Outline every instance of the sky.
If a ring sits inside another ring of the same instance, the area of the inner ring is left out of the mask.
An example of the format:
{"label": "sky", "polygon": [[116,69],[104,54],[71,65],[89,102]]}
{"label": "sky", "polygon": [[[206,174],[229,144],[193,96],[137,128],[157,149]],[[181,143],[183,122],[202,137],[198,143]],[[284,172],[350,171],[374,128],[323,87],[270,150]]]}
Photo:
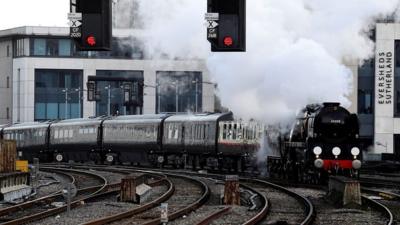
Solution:
{"label": "sky", "polygon": [[0,13],[0,30],[7,29],[15,27],[24,26],[68,26],[67,14],[69,11],[69,0],[1,0]]}

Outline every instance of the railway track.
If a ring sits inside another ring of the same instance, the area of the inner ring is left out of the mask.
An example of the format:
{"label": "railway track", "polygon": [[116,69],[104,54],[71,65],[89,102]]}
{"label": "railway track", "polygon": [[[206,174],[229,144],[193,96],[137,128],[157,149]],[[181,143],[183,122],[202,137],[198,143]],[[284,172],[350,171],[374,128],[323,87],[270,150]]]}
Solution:
{"label": "railway track", "polygon": [[[395,224],[397,218],[395,213],[388,213],[391,206],[383,207],[385,202],[376,201],[365,196],[363,198],[363,206],[359,209],[343,209],[334,207],[324,199],[325,191],[321,190],[306,188],[299,186],[292,188],[286,188],[289,192],[296,193],[299,197],[292,197],[292,200],[282,197],[282,193],[265,184],[266,181],[254,179],[245,179],[240,182],[253,189],[268,198],[263,208],[269,211],[266,217],[262,216],[261,209],[257,215],[259,218],[252,220],[244,217],[239,220],[229,222],[229,218],[235,213],[235,208],[231,206],[216,206],[213,211],[204,212],[201,217],[196,220],[190,220],[191,214],[187,211],[181,214],[175,218],[171,217],[172,222],[168,224],[220,224],[224,223],[237,224],[256,224],[256,220],[261,224],[272,224],[276,223],[289,224],[340,224],[344,225],[349,224]],[[112,219],[107,222],[85,223],[86,224],[100,224],[111,223],[118,220],[112,224],[159,224],[159,212],[156,208],[162,201],[150,207],[149,213],[140,213],[140,207],[134,211],[130,215],[125,214],[123,218]],[[158,173],[166,172],[170,174],[174,174],[178,173],[198,179],[208,179],[223,180],[224,176],[216,174],[201,174],[189,171],[169,170],[162,170],[152,169],[151,172]],[[111,170],[118,171],[133,171],[142,173],[149,170],[138,168],[120,166],[116,166]],[[201,213],[204,206],[199,207],[194,214]],[[165,200],[173,206],[172,197]],[[108,167],[100,166],[93,169],[105,169]],[[175,213],[175,207],[169,208]],[[130,220],[123,219],[131,216]],[[312,223],[314,217],[316,222]],[[260,217],[263,221],[259,222]],[[318,214],[314,213],[318,210]]]}
{"label": "railway track", "polygon": [[[67,210],[67,206],[55,207],[50,203],[62,201],[63,198],[61,192],[59,192],[47,196],[6,208],[0,210],[1,220],[1,224],[8,225],[24,224],[57,214]],[[82,181],[86,179],[85,183],[80,185],[82,188],[77,191],[77,195],[71,204],[71,208],[78,207],[82,202],[106,194],[108,189],[114,189],[120,184],[108,184],[105,178],[94,173],[83,171],[67,169],[53,168],[41,168],[46,171],[55,171],[58,173],[70,174],[70,178],[73,183],[77,184],[77,180],[73,174],[79,174],[78,179]],[[93,183],[86,181],[89,179],[95,179],[97,183],[102,183],[101,185],[85,186],[85,184],[93,184]]]}
{"label": "railway track", "polygon": [[303,225],[312,224],[315,216],[314,206],[309,200],[294,192],[286,188],[279,185],[268,182],[263,180],[255,179],[241,179],[241,181],[248,185],[254,188],[266,196],[270,205],[270,208],[266,217],[260,224],[301,224]]}
{"label": "railway track", "polygon": [[[173,213],[169,218],[180,218],[168,224],[192,224],[203,223],[200,221],[209,222],[218,219],[220,215],[215,216],[214,213],[225,206],[221,206],[219,201],[212,203],[211,204],[209,199],[207,202],[202,202],[202,204],[195,204],[177,212],[178,214]],[[242,184],[242,189],[250,190],[253,193],[260,198],[260,203],[257,209],[250,212],[248,211],[248,207],[230,207],[231,210],[224,211],[229,216],[237,214],[239,216],[238,220],[243,221],[242,224],[249,224],[247,225],[255,224],[264,218],[268,209],[267,201],[266,197],[256,190],[255,190]],[[109,217],[102,218],[98,220],[85,223],[86,224],[104,224],[114,220],[120,220],[124,217],[140,217],[140,216],[149,218],[149,215],[138,215],[142,210],[141,206],[133,210]],[[181,177],[181,173],[193,179],[197,182],[203,183],[202,186],[212,186],[210,180],[214,180],[207,177],[203,178],[200,176],[194,176],[198,173],[186,173],[179,171],[171,171],[165,174],[167,176]],[[150,171],[137,168],[133,169],[129,167],[116,167],[110,168],[102,166],[89,167],[85,166],[78,166],[75,168],[82,168],[86,169],[91,168],[99,170],[114,171],[131,171],[144,173]],[[220,188],[217,188],[217,190],[209,191],[211,195],[218,195]],[[188,192],[188,185],[181,186],[183,192]],[[224,177],[219,175],[219,183],[223,188],[223,183],[222,181]],[[159,201],[151,206],[154,208],[160,205],[161,201]],[[166,201],[177,201],[172,199],[177,196],[173,196]],[[197,208],[195,213],[189,213],[194,210],[193,206]],[[162,173],[162,171],[155,169],[156,173]],[[193,195],[193,191],[189,191],[190,195]],[[159,217],[159,212],[154,216]],[[141,220],[140,224],[147,223],[142,221]],[[121,221],[117,224],[124,224]],[[178,202],[182,204],[183,200]],[[213,200],[218,199],[216,196]],[[189,198],[185,197],[186,201]],[[135,222],[130,221],[130,224]],[[156,223],[156,220],[152,221]]]}
{"label": "railway track", "polygon": [[387,218],[387,224],[398,224],[400,221],[400,195],[391,191],[363,187],[362,190],[365,194],[365,197],[369,199],[370,200],[375,202],[374,204],[380,207],[383,214],[385,214]]}
{"label": "railway track", "polygon": [[[94,225],[110,223],[114,222],[116,224],[160,224],[160,213],[157,207],[163,202],[169,203],[169,220],[173,220],[182,216],[200,207],[206,201],[209,196],[209,189],[207,185],[195,179],[185,176],[174,174],[163,174],[166,176],[163,182],[167,183],[168,189],[162,196],[152,201],[140,206],[136,207],[131,210],[114,215],[83,223],[86,225]],[[150,171],[139,171],[146,173],[154,173]]]}

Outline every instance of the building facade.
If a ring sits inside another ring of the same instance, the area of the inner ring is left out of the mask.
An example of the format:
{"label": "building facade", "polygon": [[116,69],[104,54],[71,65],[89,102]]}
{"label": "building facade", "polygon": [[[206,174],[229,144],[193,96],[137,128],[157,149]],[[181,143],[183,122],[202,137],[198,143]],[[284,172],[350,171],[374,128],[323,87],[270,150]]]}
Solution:
{"label": "building facade", "polygon": [[[134,40],[134,37],[128,37],[114,38],[112,52],[80,52],[75,50],[74,44],[69,38],[69,28],[51,27],[21,27],[12,29],[0,31],[0,105],[0,123],[41,121],[107,115],[115,115],[150,114],[166,112],[197,112],[214,111],[214,85],[211,81],[204,60],[156,60],[146,59],[139,44],[124,45],[124,39]],[[95,83],[95,101],[88,101],[87,94],[87,85],[89,81]]]}
{"label": "building facade", "polygon": [[393,155],[400,158],[400,56],[400,38],[400,24],[392,23],[377,23],[373,38],[374,38],[376,45],[374,58],[366,61],[361,65],[351,65],[348,67],[352,68],[354,77],[356,81],[354,87],[352,99],[357,99],[356,107],[352,111],[358,113],[361,123],[360,132],[360,136],[363,141],[363,148],[368,150],[370,159],[381,159],[377,156]]}

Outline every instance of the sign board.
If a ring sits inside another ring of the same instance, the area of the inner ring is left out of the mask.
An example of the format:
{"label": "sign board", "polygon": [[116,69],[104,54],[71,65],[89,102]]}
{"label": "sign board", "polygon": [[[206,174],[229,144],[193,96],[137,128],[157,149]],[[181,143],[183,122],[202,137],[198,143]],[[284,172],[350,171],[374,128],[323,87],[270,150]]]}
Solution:
{"label": "sign board", "polygon": [[81,27],[70,27],[70,37],[73,38],[81,38],[82,36],[82,32]]}
{"label": "sign board", "polygon": [[207,25],[208,23],[207,28],[211,29],[209,28],[215,28],[219,25],[218,24],[217,22],[212,20],[208,20],[207,23]]}
{"label": "sign board", "polygon": [[207,29],[207,38],[210,39],[216,39],[218,35],[217,34],[217,29],[213,28],[209,28],[211,29]]}
{"label": "sign board", "polygon": [[161,213],[160,222],[163,223],[168,223],[168,203],[161,203]]}
{"label": "sign board", "polygon": [[213,20],[211,21],[219,20],[219,13],[205,13],[205,20],[209,20],[207,21]]}
{"label": "sign board", "polygon": [[80,27],[82,24],[83,23],[79,20],[70,20],[68,23],[69,26],[72,27]]}
{"label": "sign board", "polygon": [[82,13],[70,12],[72,13],[68,13],[68,19],[70,20],[68,24],[69,24],[70,28],[70,37],[73,38],[81,38],[82,36],[82,32],[81,28],[82,22]]}
{"label": "sign board", "polygon": [[82,13],[68,13],[68,20],[82,20]]}

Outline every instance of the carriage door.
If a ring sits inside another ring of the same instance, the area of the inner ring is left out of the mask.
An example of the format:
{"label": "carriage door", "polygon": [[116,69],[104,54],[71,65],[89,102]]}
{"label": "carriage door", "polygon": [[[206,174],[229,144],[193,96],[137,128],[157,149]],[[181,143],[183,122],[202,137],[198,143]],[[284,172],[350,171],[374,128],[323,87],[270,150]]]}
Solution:
{"label": "carriage door", "polygon": [[185,144],[184,139],[185,141],[185,125],[184,123],[181,127],[181,131],[180,144],[181,147],[183,152],[186,152]]}
{"label": "carriage door", "polygon": [[396,158],[396,159],[400,159],[400,134],[394,134],[394,154]]}

